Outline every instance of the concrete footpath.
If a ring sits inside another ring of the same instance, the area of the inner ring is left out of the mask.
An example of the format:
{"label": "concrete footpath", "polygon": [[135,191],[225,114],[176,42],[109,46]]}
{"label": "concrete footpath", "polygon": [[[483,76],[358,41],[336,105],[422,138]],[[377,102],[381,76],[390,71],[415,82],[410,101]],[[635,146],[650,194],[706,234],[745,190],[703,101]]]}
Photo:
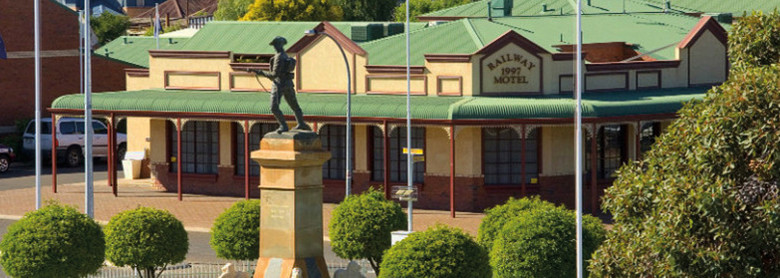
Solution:
{"label": "concrete footpath", "polygon": [[[140,206],[152,207],[169,211],[181,220],[187,230],[194,232],[208,232],[217,216],[234,203],[244,199],[237,197],[212,196],[189,194],[183,194],[183,201],[178,201],[176,192],[168,192],[153,186],[152,180],[127,180],[119,179],[118,196],[114,197],[111,189],[104,180],[94,182],[94,207],[95,219],[105,224],[114,215],[122,211],[136,208]],[[421,210],[415,209],[413,219],[415,231],[421,231],[439,223],[460,228],[475,237],[484,213],[458,212],[456,218],[451,218],[449,211]],[[0,219],[18,219],[26,213],[35,209],[35,188],[23,188],[0,191]],[[42,199],[45,203],[51,200],[55,200],[61,203],[76,206],[82,212],[84,205],[84,183],[79,183],[58,185],[58,193],[53,193],[50,186],[42,187]],[[327,239],[327,227],[330,220],[330,214],[337,204],[325,203],[323,209],[324,235]]]}

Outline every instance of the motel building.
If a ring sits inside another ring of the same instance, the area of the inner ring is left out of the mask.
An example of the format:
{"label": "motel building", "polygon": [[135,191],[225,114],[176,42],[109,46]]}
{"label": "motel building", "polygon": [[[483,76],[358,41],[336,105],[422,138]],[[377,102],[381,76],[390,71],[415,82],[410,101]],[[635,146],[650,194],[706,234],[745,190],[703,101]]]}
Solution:
{"label": "motel building", "polygon": [[[127,121],[127,150],[145,152],[140,175],[171,192],[258,197],[259,166],[246,155],[257,149],[264,134],[277,129],[269,108],[270,80],[247,73],[245,69],[268,69],[267,59],[275,52],[268,44],[276,35],[288,38],[287,53],[297,59],[295,78],[298,99],[308,123],[314,128],[333,157],[323,167],[324,201],[341,202],[345,192],[345,137],[347,75],[351,76],[353,138],[353,192],[358,193],[370,187],[382,188],[389,198],[392,185],[406,185],[406,155],[401,152],[406,143],[406,59],[403,33],[363,42],[353,40],[366,25],[337,22],[212,22],[176,47],[139,52],[149,68],[126,70],[127,91],[96,93],[92,96],[93,115],[109,120],[109,135],[118,121]],[[414,25],[411,34],[412,147],[422,149],[424,158],[414,164],[414,183],[419,189],[418,208],[476,212],[504,202],[510,197],[539,195],[542,199],[573,207],[575,198],[574,131],[574,18],[570,16],[461,19],[432,26]],[[614,179],[613,173],[625,162],[640,159],[687,101],[702,98],[707,90],[727,79],[726,29],[713,18],[658,13],[585,15],[583,19],[585,88],[583,96],[584,174],[583,197],[585,210],[598,211],[599,198]],[[53,118],[83,114],[83,95],[65,95],[51,103]],[[134,46],[116,41],[112,52],[116,58]],[[321,35],[303,36],[308,28],[329,33],[335,40]],[[295,125],[289,106],[280,104],[291,125]],[[343,46],[350,67],[348,72],[338,46]],[[115,184],[115,173],[109,183]]]}

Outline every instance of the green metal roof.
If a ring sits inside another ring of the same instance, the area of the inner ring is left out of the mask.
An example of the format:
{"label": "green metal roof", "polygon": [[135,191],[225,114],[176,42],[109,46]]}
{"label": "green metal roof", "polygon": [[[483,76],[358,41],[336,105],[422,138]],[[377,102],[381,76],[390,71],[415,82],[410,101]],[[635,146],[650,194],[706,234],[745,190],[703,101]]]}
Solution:
{"label": "green metal roof", "polygon": [[[98,93],[92,94],[92,105],[94,110],[123,111],[153,111],[177,113],[252,114],[270,115],[268,93],[246,92],[223,92],[147,90]],[[574,111],[574,102],[570,96],[555,95],[535,97],[452,97],[418,96],[412,97],[412,117],[416,119],[440,120],[455,119],[525,119],[572,118]],[[673,113],[682,107],[682,102],[702,98],[707,88],[688,88],[650,91],[636,91],[601,93],[585,93],[583,99],[583,117],[601,117],[669,113]],[[352,116],[359,117],[392,118],[403,119],[406,115],[406,96],[390,95],[353,95],[352,100]],[[346,95],[307,93],[299,93],[297,96],[305,115],[343,117],[346,110]],[[55,109],[83,109],[83,95],[73,94],[59,97],[50,106]],[[292,112],[287,105],[280,105],[285,114],[291,116]]]}
{"label": "green metal roof", "polygon": [[[558,52],[554,45],[574,44],[573,34],[574,16],[549,16],[545,17],[513,17],[495,18],[491,21],[484,18],[467,18],[410,32],[412,65],[424,65],[424,54],[469,54],[477,51],[509,30],[513,30],[552,53]],[[584,15],[583,20],[583,38],[585,43],[616,42],[621,41],[637,45],[637,51],[644,53],[681,41],[695,26],[700,19],[684,15],[659,13],[661,14],[614,14]],[[404,46],[405,36],[402,34],[360,44],[369,54],[369,64],[374,65],[405,65],[406,59]],[[659,60],[675,59],[673,46],[649,55]],[[723,28],[730,29],[728,24]]]}
{"label": "green metal roof", "polygon": [[[780,1],[776,0],[672,0],[670,1],[672,8],[682,10],[691,10],[696,12],[713,13],[731,13],[735,16],[741,16],[745,13],[749,14],[753,11],[761,11],[765,13],[769,13],[776,9],[780,8]],[[662,6],[665,0],[643,0],[653,5]]]}
{"label": "green metal roof", "polygon": [[[288,42],[288,47],[303,37],[305,31],[315,28],[321,22],[268,22],[246,21],[217,21],[208,23],[183,46],[182,50],[207,51],[231,51],[235,53],[268,54],[276,52],[269,43],[274,37],[279,36],[285,37]],[[347,37],[351,37],[351,26],[356,25],[364,25],[369,22],[329,22]],[[411,25],[410,30],[416,30],[424,27],[426,23],[416,23]]]}
{"label": "green metal roof", "polygon": [[[154,37],[138,36],[123,36],[110,42],[94,51],[94,55],[116,60],[140,67],[148,68],[149,60],[149,55],[148,51],[156,49],[156,41]],[[187,38],[160,38],[160,49],[169,50],[181,49],[182,45],[190,39]]]}
{"label": "green metal roof", "polygon": [[[642,0],[587,0],[582,2],[583,14],[590,14],[629,13],[658,13],[663,12],[662,6],[655,3],[649,2]],[[513,1],[512,16],[542,16],[573,15],[575,9],[573,8],[574,0],[539,0],[523,1],[517,0]],[[491,0],[482,0],[433,12],[420,16],[424,17],[469,17],[474,18],[487,17],[487,3]],[[673,11],[682,12],[690,12],[692,11],[681,7],[674,7]],[[545,11],[544,6],[545,4],[547,8]]]}

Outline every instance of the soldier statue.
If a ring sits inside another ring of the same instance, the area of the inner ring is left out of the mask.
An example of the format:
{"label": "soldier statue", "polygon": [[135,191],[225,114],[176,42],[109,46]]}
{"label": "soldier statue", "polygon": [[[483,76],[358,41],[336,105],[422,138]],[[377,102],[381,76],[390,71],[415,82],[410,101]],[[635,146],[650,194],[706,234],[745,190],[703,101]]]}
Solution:
{"label": "soldier statue", "polygon": [[279,107],[282,96],[290,107],[294,112],[297,124],[294,130],[305,130],[310,131],[311,129],[303,120],[303,116],[302,111],[297,101],[293,80],[294,75],[293,71],[296,65],[296,60],[288,56],[284,51],[283,47],[287,42],[285,38],[277,36],[269,43],[276,49],[276,54],[270,58],[270,71],[250,69],[246,70],[271,79],[273,83],[270,98],[270,109],[279,124],[279,128],[275,131],[280,134],[289,130],[282,112]]}

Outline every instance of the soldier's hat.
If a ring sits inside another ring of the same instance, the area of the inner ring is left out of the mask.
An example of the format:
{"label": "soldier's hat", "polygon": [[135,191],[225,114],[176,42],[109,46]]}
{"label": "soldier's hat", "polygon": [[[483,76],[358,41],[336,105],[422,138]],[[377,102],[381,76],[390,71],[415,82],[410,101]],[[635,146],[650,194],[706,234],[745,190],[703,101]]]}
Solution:
{"label": "soldier's hat", "polygon": [[285,45],[287,42],[285,38],[280,36],[276,36],[269,44],[270,45],[275,45],[279,44],[281,45]]}

